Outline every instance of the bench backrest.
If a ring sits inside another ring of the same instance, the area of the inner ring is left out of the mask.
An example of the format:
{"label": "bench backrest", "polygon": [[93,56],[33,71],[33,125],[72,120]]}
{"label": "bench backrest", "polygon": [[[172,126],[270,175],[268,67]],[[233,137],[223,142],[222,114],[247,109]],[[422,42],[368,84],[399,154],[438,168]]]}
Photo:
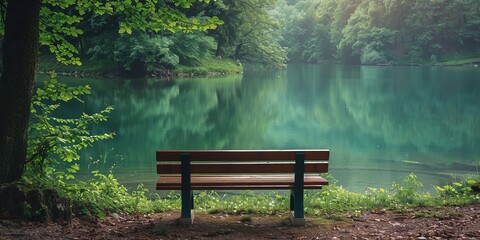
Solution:
{"label": "bench backrest", "polygon": [[328,172],[328,168],[329,150],[315,149],[310,149],[306,150],[300,149],[298,150],[168,150],[156,152],[157,164],[157,174],[181,174],[181,162],[182,158],[188,158],[190,165],[190,173],[195,174],[220,174],[259,173],[295,173],[295,162],[299,152],[304,159],[304,173],[323,173]]}

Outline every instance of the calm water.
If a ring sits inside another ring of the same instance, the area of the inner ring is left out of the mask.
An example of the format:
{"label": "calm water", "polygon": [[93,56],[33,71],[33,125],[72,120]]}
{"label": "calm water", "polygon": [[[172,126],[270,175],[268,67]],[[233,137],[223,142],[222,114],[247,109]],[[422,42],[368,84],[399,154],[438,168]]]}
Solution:
{"label": "calm water", "polygon": [[247,70],[243,76],[232,76],[217,78],[184,79],[169,81],[150,79],[143,80],[85,79],[75,82],[80,84],[89,83],[93,89],[93,94],[85,98],[86,103],[82,105],[70,104],[64,114],[97,111],[107,105],[113,105],[115,109],[108,123],[94,128],[94,132],[109,131],[117,133],[115,138],[98,144],[89,150],[82,153],[84,170],[115,165],[115,171],[122,182],[130,186],[142,182],[152,190],[157,177],[155,171],[155,149],[277,149],[300,148],[327,148],[331,150],[330,172],[347,190],[364,191],[367,186],[388,187],[394,181],[398,181],[411,172],[416,173],[430,191],[433,185],[447,184],[453,175],[477,171],[475,166],[480,160],[480,68],[400,67],[383,67],[326,65],[290,65],[287,70],[278,72]]}

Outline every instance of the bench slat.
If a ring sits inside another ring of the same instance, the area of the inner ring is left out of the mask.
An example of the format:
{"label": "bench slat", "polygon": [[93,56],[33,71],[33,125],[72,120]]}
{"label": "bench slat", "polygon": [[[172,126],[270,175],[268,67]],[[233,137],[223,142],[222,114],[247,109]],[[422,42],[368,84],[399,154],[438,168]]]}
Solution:
{"label": "bench slat", "polygon": [[[274,164],[264,163],[255,164],[257,163],[248,164],[242,163],[224,164],[221,163],[217,164],[191,164],[191,173],[211,173],[209,174],[218,173],[293,173],[295,167],[293,163],[289,164],[285,163]],[[180,173],[181,165],[179,164],[157,164],[157,174],[176,174]],[[305,163],[304,168],[306,173],[323,173],[328,172],[328,163]]]}
{"label": "bench slat", "polygon": [[156,152],[157,161],[181,161],[180,153],[190,153],[190,161],[269,161],[288,161],[295,160],[295,156],[296,152],[305,152],[305,160],[317,160],[328,161],[329,157],[329,150],[319,149],[314,150],[310,149],[306,150],[299,149],[297,150],[236,150],[232,151],[228,150],[164,150]]}
{"label": "bench slat", "polygon": [[[192,176],[191,181],[192,189],[213,189],[211,190],[220,189],[267,189],[289,189],[293,188],[294,182],[294,175],[259,175],[239,176],[231,175],[229,176]],[[181,185],[181,178],[180,174],[175,176],[161,176],[157,184],[157,190],[173,190],[178,189]],[[305,188],[320,188],[323,186],[329,184],[327,180],[318,175],[304,175],[304,184]]]}

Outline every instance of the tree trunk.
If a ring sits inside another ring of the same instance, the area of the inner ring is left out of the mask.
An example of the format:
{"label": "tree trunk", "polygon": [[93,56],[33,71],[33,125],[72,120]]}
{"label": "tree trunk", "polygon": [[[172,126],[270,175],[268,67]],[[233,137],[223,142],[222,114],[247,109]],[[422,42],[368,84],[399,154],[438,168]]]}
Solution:
{"label": "tree trunk", "polygon": [[27,144],[27,134],[31,100],[35,83],[37,63],[38,61],[40,0],[9,0],[7,9],[3,47],[3,71],[0,82],[0,183],[12,182],[20,179],[23,173],[26,158]]}
{"label": "tree trunk", "polygon": [[218,40],[217,46],[216,50],[215,57],[220,58],[222,57],[223,53],[223,42],[222,40]]}
{"label": "tree trunk", "polygon": [[239,60],[240,58],[240,53],[241,49],[243,46],[243,44],[239,43],[241,44],[237,44],[235,48],[235,51],[234,56],[236,60]]}

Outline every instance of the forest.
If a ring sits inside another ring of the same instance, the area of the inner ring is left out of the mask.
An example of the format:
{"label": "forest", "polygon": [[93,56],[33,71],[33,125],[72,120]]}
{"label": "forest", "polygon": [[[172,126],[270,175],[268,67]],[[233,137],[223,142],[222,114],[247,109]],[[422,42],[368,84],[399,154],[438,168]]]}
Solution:
{"label": "forest", "polygon": [[289,61],[314,63],[325,62],[333,62],[363,64],[394,64],[427,63],[433,64],[449,60],[478,57],[480,44],[480,1],[476,0],[315,0],[293,1],[279,1],[273,13],[277,18],[283,22],[281,45],[288,48]]}
{"label": "forest", "polygon": [[56,31],[41,39],[43,62],[51,62],[50,52],[56,53],[57,59],[65,63],[79,64],[81,59],[88,66],[90,62],[101,71],[120,71],[129,76],[142,76],[171,69],[199,68],[222,59],[231,59],[233,63],[259,63],[267,67],[282,68],[289,62],[304,63],[337,63],[381,65],[436,64],[452,60],[475,59],[480,55],[480,0],[429,1],[421,0],[270,0],[218,0],[210,3],[196,4],[190,8],[181,10],[186,16],[201,19],[207,17],[217,17],[219,25],[204,32],[187,29],[176,31],[172,28],[160,29],[135,29],[126,22],[118,23],[123,18],[113,15],[85,14],[82,21],[74,15],[70,16],[71,8],[56,12],[44,8],[41,13],[65,19],[56,23],[59,27],[48,21],[41,25],[43,32]]}

